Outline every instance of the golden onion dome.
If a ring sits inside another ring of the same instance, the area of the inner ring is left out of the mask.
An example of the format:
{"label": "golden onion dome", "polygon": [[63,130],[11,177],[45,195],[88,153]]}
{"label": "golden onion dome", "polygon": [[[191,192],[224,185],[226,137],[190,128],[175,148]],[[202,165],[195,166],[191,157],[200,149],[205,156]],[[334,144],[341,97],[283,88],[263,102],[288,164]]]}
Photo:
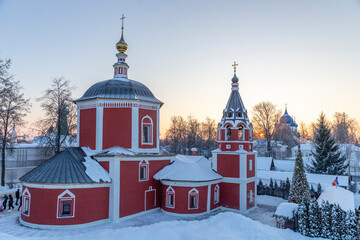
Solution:
{"label": "golden onion dome", "polygon": [[119,52],[124,53],[128,48],[128,46],[123,37],[123,33],[122,32],[121,38],[116,44],[116,48]]}

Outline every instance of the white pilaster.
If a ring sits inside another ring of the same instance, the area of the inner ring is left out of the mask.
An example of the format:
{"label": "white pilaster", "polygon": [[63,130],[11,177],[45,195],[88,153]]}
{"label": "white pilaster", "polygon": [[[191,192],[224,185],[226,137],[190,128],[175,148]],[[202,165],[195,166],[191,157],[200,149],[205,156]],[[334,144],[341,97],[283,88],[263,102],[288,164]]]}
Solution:
{"label": "white pilaster", "polygon": [[116,221],[119,219],[120,199],[120,161],[114,160],[115,159],[110,159],[109,164],[109,170],[110,176],[112,180],[110,187],[109,209],[109,217],[111,221]]}
{"label": "white pilaster", "polygon": [[132,107],[132,129],[131,140],[132,142],[131,147],[133,151],[138,152],[139,150],[139,108],[137,107]]}
{"label": "white pilaster", "polygon": [[160,134],[159,136],[160,132],[160,128],[159,130],[160,126],[159,128],[160,124],[159,124],[160,122],[160,107],[157,107],[157,129],[156,142],[157,140],[156,147],[158,153],[160,148],[159,147],[160,141],[159,143]]}
{"label": "white pilaster", "polygon": [[247,191],[246,187],[247,189],[246,183],[241,183],[239,184],[240,192],[239,190],[240,194],[240,204],[239,208],[241,212],[245,212],[247,209]]}
{"label": "white pilaster", "polygon": [[217,153],[213,153],[212,162],[212,167],[216,172],[217,170]]}
{"label": "white pilaster", "polygon": [[81,145],[80,144],[80,109],[77,105],[77,146]]}
{"label": "white pilaster", "polygon": [[96,109],[96,150],[104,150],[102,149],[103,137],[103,107],[99,107],[99,105]]}
{"label": "white pilaster", "polygon": [[240,174],[240,178],[247,178],[247,154],[241,153],[239,157]]}
{"label": "white pilaster", "polygon": [[208,185],[207,200],[207,210],[209,213],[210,209],[211,197],[211,184]]}

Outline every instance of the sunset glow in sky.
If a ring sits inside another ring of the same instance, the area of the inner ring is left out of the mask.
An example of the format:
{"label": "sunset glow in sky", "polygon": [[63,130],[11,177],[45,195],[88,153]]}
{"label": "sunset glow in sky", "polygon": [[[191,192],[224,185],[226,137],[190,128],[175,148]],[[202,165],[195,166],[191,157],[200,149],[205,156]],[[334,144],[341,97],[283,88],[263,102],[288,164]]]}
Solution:
{"label": "sunset glow in sky", "polygon": [[25,96],[32,98],[32,111],[27,118],[28,126],[41,118],[40,104],[36,100],[49,85],[51,78],[64,76],[76,86],[73,97],[78,99],[93,83],[112,78],[116,52],[115,45],[121,34],[121,14],[125,14],[125,40],[129,46],[128,52],[129,78],[144,83],[158,99],[165,103],[161,110],[161,135],[168,127],[172,115],[193,116],[202,121],[208,116],[219,122],[231,90],[232,65],[235,60],[238,64],[238,72],[240,91],[243,101],[251,116],[251,109],[256,103],[266,100],[274,102],[282,110],[287,102],[289,114],[295,117],[296,122],[314,122],[322,110],[331,118],[335,111],[345,112],[360,121],[360,0],[308,0],[290,1],[286,0],[224,1],[88,1],[83,0],[71,1],[20,1],[0,0],[0,59],[12,58],[11,71],[24,87]]}

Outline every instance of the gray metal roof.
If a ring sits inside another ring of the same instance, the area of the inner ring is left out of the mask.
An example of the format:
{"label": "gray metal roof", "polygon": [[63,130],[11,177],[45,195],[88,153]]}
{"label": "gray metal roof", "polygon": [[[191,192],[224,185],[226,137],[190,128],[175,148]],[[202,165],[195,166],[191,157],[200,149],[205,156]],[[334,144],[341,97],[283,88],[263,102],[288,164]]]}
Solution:
{"label": "gray metal roof", "polygon": [[160,104],[162,105],[163,103],[157,99],[147,87],[143,84],[139,82],[133,80],[127,79],[111,79],[109,80],[101,81],[91,86],[84,94],[81,98],[75,100],[75,101],[87,100],[96,98],[119,99],[130,99],[146,101]]}
{"label": "gray metal roof", "polygon": [[40,183],[65,184],[88,183],[96,183],[85,172],[86,168],[83,162],[85,161],[86,153],[79,147],[74,147],[72,148],[67,148],[63,151],[55,155],[49,159],[20,178],[20,181],[25,182]]}
{"label": "gray metal roof", "polygon": [[230,96],[226,106],[225,109],[223,118],[225,118],[227,113],[227,112],[231,111],[234,113],[233,115],[234,120],[236,116],[236,113],[242,113],[242,117],[240,118],[247,119],[248,119],[246,110],[245,109],[244,105],[238,90],[237,89],[233,89]]}

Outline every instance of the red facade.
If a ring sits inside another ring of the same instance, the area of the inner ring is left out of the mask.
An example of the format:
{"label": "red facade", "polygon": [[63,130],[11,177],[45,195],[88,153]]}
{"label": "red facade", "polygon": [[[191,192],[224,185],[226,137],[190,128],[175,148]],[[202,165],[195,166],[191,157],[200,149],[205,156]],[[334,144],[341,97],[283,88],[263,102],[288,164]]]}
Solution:
{"label": "red facade", "polygon": [[79,146],[81,147],[85,147],[87,146],[91,148],[91,149],[95,149],[96,133],[96,110],[97,109],[94,108],[90,109],[84,109],[80,110],[80,123],[79,130],[80,128],[79,141]]}
{"label": "red facade", "polygon": [[249,209],[255,206],[255,182],[251,182],[247,184],[247,209]]}
{"label": "red facade", "polygon": [[239,171],[240,171],[239,159],[239,155],[221,154],[220,154],[216,157],[218,158],[217,165],[217,172],[223,176],[226,177],[238,178],[240,175]]}
{"label": "red facade", "polygon": [[224,207],[234,209],[239,209],[240,199],[240,188],[239,184],[235,183],[228,183],[222,182],[220,185],[220,189],[221,205]]}
{"label": "red facade", "polygon": [[[150,148],[156,148],[157,146],[157,111],[155,110],[140,109],[142,108],[139,109],[139,148],[147,149]],[[144,124],[145,125],[151,126],[149,130],[150,139],[149,143],[145,143],[143,137]]]}
{"label": "red facade", "polygon": [[103,150],[111,147],[118,146],[125,148],[131,148],[131,141],[132,127],[131,123],[132,119],[132,112],[131,108],[104,108],[103,117]]}
{"label": "red facade", "polygon": [[[208,187],[207,185],[198,187],[187,187],[171,186],[175,192],[175,199],[173,208],[167,206],[166,196],[167,196],[166,192],[169,186],[164,184],[162,186],[162,203],[161,208],[168,212],[182,214],[196,214],[203,213],[207,211],[207,199]],[[196,202],[197,206],[195,208],[191,208],[191,194],[188,194],[194,189],[198,191],[197,196]]]}
{"label": "red facade", "polygon": [[[140,181],[139,176],[139,169],[140,161],[122,161],[120,165],[120,217],[124,217],[133,214],[152,209],[160,206],[160,192],[161,194],[160,182],[153,179],[153,175],[170,163],[170,160],[149,160],[149,175],[148,180]],[[154,192],[150,191],[154,189]]]}
{"label": "red facade", "polygon": [[[21,215],[22,220],[33,224],[50,225],[66,225],[83,224],[101,220],[108,218],[109,200],[109,187],[80,188],[74,189],[69,188],[65,189],[50,189],[26,187],[25,184],[23,191],[27,188],[30,193],[30,206],[29,216]],[[66,190],[69,190],[75,196],[73,217],[63,217],[65,218],[58,217],[59,206],[58,205],[59,201],[58,197]]]}

